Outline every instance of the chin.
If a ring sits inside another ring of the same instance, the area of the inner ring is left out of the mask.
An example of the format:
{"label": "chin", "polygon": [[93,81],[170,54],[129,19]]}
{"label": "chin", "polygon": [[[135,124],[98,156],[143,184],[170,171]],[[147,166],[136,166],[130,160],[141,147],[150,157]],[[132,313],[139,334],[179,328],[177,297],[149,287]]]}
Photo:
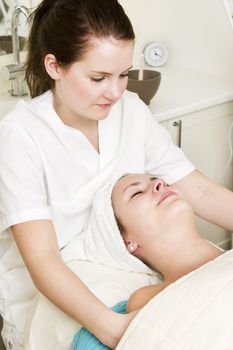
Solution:
{"label": "chin", "polygon": [[193,215],[194,217],[194,212],[190,204],[182,199],[181,198],[177,198],[172,204],[170,208],[173,215],[178,215],[176,214],[182,213],[182,215]]}
{"label": "chin", "polygon": [[103,120],[107,118],[109,114],[109,112],[107,113],[103,114],[105,115],[100,115],[98,118],[98,120]]}
{"label": "chin", "polygon": [[184,208],[188,208],[186,209],[191,208],[192,208],[190,204],[182,198],[178,197],[175,201],[177,206],[180,206],[182,209],[182,207]]}
{"label": "chin", "polygon": [[95,112],[93,113],[95,113],[94,118],[96,121],[103,120],[107,118],[110,112],[111,108],[110,109],[102,111],[97,110],[99,111]]}
{"label": "chin", "polygon": [[[156,210],[159,210],[158,214],[156,214],[156,218],[157,222],[158,223],[164,219],[162,218],[169,218],[169,220],[175,220],[176,215],[178,215],[182,212],[182,215],[190,215],[190,214],[194,215],[194,212],[190,204],[181,198],[179,197],[172,197],[172,196],[160,204],[160,206],[156,207]],[[152,233],[153,231],[153,225],[152,227]],[[148,233],[148,229],[147,227],[147,231]]]}

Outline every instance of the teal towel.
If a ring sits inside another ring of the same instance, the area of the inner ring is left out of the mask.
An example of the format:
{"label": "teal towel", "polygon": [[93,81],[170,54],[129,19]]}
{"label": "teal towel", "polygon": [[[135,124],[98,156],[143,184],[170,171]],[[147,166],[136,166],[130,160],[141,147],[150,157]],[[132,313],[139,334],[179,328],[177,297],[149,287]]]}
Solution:
{"label": "teal towel", "polygon": [[[111,350],[111,349],[102,343],[92,334],[87,330],[85,328],[81,328],[76,334],[73,339],[71,350]],[[114,305],[111,309],[114,311],[118,313],[125,314],[126,312],[126,307],[127,303],[126,301],[122,301]]]}

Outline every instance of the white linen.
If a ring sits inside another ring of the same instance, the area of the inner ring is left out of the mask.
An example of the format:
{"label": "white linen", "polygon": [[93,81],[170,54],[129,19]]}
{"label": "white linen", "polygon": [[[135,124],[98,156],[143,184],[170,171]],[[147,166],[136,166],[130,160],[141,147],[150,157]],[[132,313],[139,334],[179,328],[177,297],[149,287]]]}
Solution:
{"label": "white linen", "polygon": [[233,344],[233,249],[175,282],[155,297],[145,306],[131,323],[121,340],[116,350],[153,350],[157,349],[162,350],[232,350]]}
{"label": "white linen", "polygon": [[[98,123],[100,153],[99,155],[82,133],[63,124],[53,108],[52,92],[48,92],[27,103],[22,101],[17,104],[16,108],[0,122],[0,280],[0,312],[10,328],[8,334],[12,334],[12,348],[18,350],[20,345],[14,345],[17,339],[22,339],[24,332],[24,324],[28,307],[35,292],[30,278],[26,272],[22,273],[25,268],[17,249],[14,245],[9,227],[14,224],[31,220],[42,219],[51,219],[55,227],[58,243],[61,249],[67,246],[73,239],[81,248],[83,237],[81,233],[89,215],[94,194],[111,176],[127,172],[149,172],[163,178],[168,183],[174,182],[186,175],[194,169],[193,165],[187,160],[180,149],[173,145],[167,131],[154,121],[147,106],[140,101],[136,94],[125,92],[122,98],[113,107],[107,118]],[[67,261],[74,259],[76,254],[75,250],[68,249],[69,253],[66,257]],[[12,287],[12,280],[16,281],[21,291],[20,296],[17,288]],[[21,322],[16,321],[21,314]]]}
{"label": "white linen", "polygon": [[[24,350],[36,350],[40,349],[47,350],[69,350],[74,336],[81,326],[57,308],[42,295],[39,292],[31,305],[31,309],[27,319],[24,343]],[[68,265],[92,291],[97,297],[110,307],[123,300],[127,300],[134,290],[145,285],[153,283],[160,283],[161,281],[157,274],[153,275],[142,273],[137,273],[115,269],[96,263],[73,260],[68,263]]]}

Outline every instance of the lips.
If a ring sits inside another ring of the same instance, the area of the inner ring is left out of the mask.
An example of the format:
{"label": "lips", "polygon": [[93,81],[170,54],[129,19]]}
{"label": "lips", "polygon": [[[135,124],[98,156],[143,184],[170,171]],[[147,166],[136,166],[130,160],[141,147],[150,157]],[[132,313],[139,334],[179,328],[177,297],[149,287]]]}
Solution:
{"label": "lips", "polygon": [[99,107],[103,109],[106,109],[111,107],[113,105],[109,103],[110,104],[98,104]]}
{"label": "lips", "polygon": [[160,196],[159,202],[158,200],[157,206],[159,205],[165,200],[169,197],[173,195],[176,195],[176,193],[171,191],[168,191],[164,193]]}

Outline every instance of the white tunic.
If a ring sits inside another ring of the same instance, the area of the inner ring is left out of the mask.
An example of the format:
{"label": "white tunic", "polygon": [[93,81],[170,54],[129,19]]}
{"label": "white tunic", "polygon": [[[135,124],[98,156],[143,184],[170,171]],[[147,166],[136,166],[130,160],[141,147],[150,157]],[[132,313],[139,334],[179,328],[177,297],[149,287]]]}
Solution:
{"label": "white tunic", "polygon": [[[194,168],[179,148],[173,145],[170,137],[166,130],[155,121],[146,105],[134,94],[126,91],[121,99],[113,107],[107,118],[98,123],[99,141],[99,154],[93,147],[84,135],[80,131],[65,125],[54,111],[52,104],[52,95],[50,91],[28,102],[21,101],[17,104],[15,109],[0,122],[0,278],[0,311],[10,324],[16,322],[17,313],[8,311],[18,303],[18,291],[9,287],[9,278],[17,278],[16,270],[24,266],[11,237],[10,226],[14,224],[37,219],[51,219],[55,227],[59,246],[61,249],[81,233],[87,220],[94,194],[101,185],[123,173],[151,173],[163,179],[168,183],[175,182],[191,172]],[[25,304],[33,294],[33,286],[30,293],[21,291]],[[27,273],[24,271],[17,282],[20,286]],[[22,308],[19,308],[21,321],[22,319]],[[17,302],[11,302],[17,298]]]}

